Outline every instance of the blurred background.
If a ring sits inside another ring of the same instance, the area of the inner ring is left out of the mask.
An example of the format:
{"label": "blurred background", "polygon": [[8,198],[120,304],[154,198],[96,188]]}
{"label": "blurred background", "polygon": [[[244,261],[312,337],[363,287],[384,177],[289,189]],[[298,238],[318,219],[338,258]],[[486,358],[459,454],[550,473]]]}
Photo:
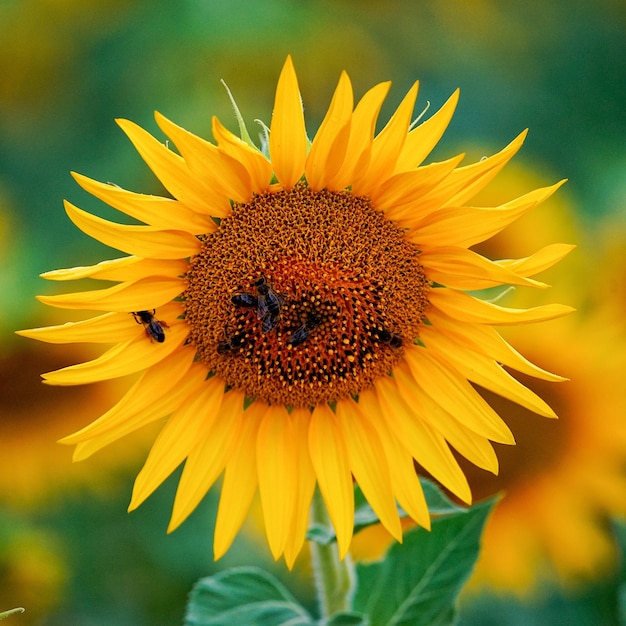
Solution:
{"label": "blurred background", "polygon": [[[546,292],[515,291],[505,304],[522,307],[551,301],[572,304],[579,312],[567,319],[514,331],[507,337],[532,360],[573,380],[549,387],[524,380],[551,402],[562,419],[549,421],[499,401],[497,406],[515,432],[519,446],[500,450],[503,471],[497,479],[468,468],[477,499],[503,489],[505,494],[485,533],[482,557],[461,602],[461,625],[618,624],[625,605],[626,423],[624,318],[626,302],[626,9],[622,0],[469,1],[275,0],[180,0],[0,0],[0,607],[25,606],[28,612],[10,619],[10,624],[55,626],[164,625],[181,623],[187,594],[194,580],[234,564],[260,564],[271,568],[305,604],[312,604],[306,554],[297,563],[292,577],[282,564],[274,565],[254,518],[223,561],[214,564],[211,549],[216,500],[214,494],[172,535],[165,534],[177,476],[167,482],[146,504],[129,516],[126,512],[135,475],[145,459],[153,433],[143,433],[76,465],[71,463],[71,450],[54,442],[98,417],[130,386],[128,379],[84,388],[53,388],[42,385],[38,374],[96,356],[92,346],[49,346],[15,336],[13,330],[67,321],[68,313],[45,308],[33,296],[61,291],[37,277],[42,271],[91,263],[120,254],[90,240],[71,225],[61,206],[64,198],[104,217],[120,219],[79,189],[68,174],[72,170],[140,192],[164,193],[113,120],[127,117],[159,136],[152,114],[156,109],[189,130],[209,138],[212,114],[233,130],[237,128],[220,78],[228,83],[251,130],[255,117],[269,122],[276,79],[288,52],[294,56],[311,137],[322,118],[342,68],[351,75],[357,98],[376,82],[391,79],[394,84],[380,118],[385,121],[416,78],[421,84],[416,114],[430,103],[430,115],[460,86],[461,100],[448,131],[432,156],[433,161],[465,151],[471,161],[499,150],[527,126],[531,130],[523,150],[475,203],[490,206],[567,177],[569,182],[558,194],[480,251],[501,258],[524,256],[554,240],[577,244],[575,252],[544,278],[556,286]],[[373,533],[360,539],[358,558],[370,558],[386,539]]]}

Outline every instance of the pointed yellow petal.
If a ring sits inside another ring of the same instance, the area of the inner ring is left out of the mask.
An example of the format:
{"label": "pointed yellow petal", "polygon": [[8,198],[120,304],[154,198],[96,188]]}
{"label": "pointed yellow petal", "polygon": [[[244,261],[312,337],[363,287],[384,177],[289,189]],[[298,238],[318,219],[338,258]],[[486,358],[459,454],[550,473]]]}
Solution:
{"label": "pointed yellow petal", "polygon": [[421,465],[437,480],[465,502],[470,503],[472,498],[469,486],[466,478],[442,436],[428,425],[416,412],[413,408],[408,406],[404,401],[396,383],[392,377],[377,380],[375,389],[377,398],[384,411],[385,418],[390,428],[396,435],[398,439],[415,460]]}
{"label": "pointed yellow petal", "polygon": [[258,430],[267,407],[259,402],[255,402],[243,412],[242,427],[239,438],[227,462],[221,492],[214,533],[214,559],[219,559],[230,547],[244,520],[252,502],[258,483],[256,455]]}
{"label": "pointed yellow petal", "polygon": [[368,90],[357,105],[352,116],[348,145],[343,163],[333,180],[334,189],[343,189],[352,185],[355,178],[363,173],[369,166],[373,141],[378,115],[391,85],[390,81],[379,84]]}
{"label": "pointed yellow petal", "polygon": [[257,439],[257,460],[259,491],[269,546],[275,561],[283,554],[287,540],[293,532],[293,517],[296,491],[298,483],[297,462],[295,455],[295,439],[290,417],[284,407],[269,407],[259,428]]}
{"label": "pointed yellow petal", "polygon": [[397,541],[402,542],[402,531],[396,505],[393,496],[390,474],[384,449],[379,439],[378,434],[365,415],[353,401],[350,399],[337,402],[337,422],[346,446],[351,471],[357,483],[383,525]]}
{"label": "pointed yellow petal", "polygon": [[191,171],[183,159],[153,137],[146,131],[129,120],[117,119],[117,123],[127,135],[141,156],[163,185],[172,195],[190,209],[202,214],[221,217],[227,216],[231,211],[228,197],[218,194],[211,188],[206,187]]}
{"label": "pointed yellow petal", "polygon": [[428,312],[428,320],[437,332],[444,335],[454,342],[466,346],[470,349],[525,374],[548,381],[557,382],[567,380],[562,377],[542,369],[532,363],[526,359],[502,338],[496,330],[490,326],[471,323],[465,323],[449,318],[433,308]]}
{"label": "pointed yellow petal", "polygon": [[317,405],[312,415],[309,430],[309,447],[312,464],[314,468],[321,493],[325,502],[328,513],[336,533],[340,556],[341,559],[347,554],[352,536],[354,520],[354,497],[352,480],[346,445],[335,415],[327,405]]}
{"label": "pointed yellow petal", "polygon": [[232,391],[225,395],[220,412],[214,421],[209,435],[198,442],[189,454],[184,466],[177,490],[170,522],[168,528],[168,532],[175,530],[190,514],[197,506],[223,471],[235,441],[241,431],[243,412],[243,394]]}
{"label": "pointed yellow petal", "polygon": [[460,321],[480,324],[503,325],[515,325],[539,322],[556,318],[571,313],[574,309],[565,305],[555,304],[544,305],[527,309],[519,309],[507,308],[475,298],[465,293],[444,288],[431,289],[428,297],[431,305],[435,307],[450,317]]}
{"label": "pointed yellow petal", "polygon": [[[160,397],[158,403],[152,402],[139,411],[127,411],[125,406],[115,413],[106,414],[93,423],[95,435],[88,438],[90,425],[81,431],[62,440],[61,443],[67,443],[73,439],[81,439],[76,446],[73,457],[73,461],[82,461],[101,449],[127,435],[164,418],[180,408],[204,388],[204,382],[206,378],[206,367],[193,368],[193,365],[185,377],[167,393]],[[99,421],[107,416],[107,422]],[[122,405],[123,399],[118,404]]]}
{"label": "pointed yellow petal", "polygon": [[225,128],[215,116],[212,120],[212,130],[219,149],[242,164],[250,176],[252,193],[262,193],[268,190],[272,175],[272,165],[262,152],[252,147],[247,143]]}
{"label": "pointed yellow petal", "polygon": [[353,94],[350,80],[346,72],[342,72],[336,89],[325,117],[312,143],[305,165],[305,173],[308,187],[314,190],[320,190],[324,188],[334,189],[332,181],[342,165],[348,145],[353,104]]}
{"label": "pointed yellow petal", "polygon": [[203,186],[212,190],[217,203],[221,195],[238,202],[246,202],[251,199],[252,189],[249,174],[243,165],[238,161],[219,149],[210,142],[206,141],[175,124],[160,113],[156,112],[155,118],[160,128],[176,145],[196,180],[201,181]]}
{"label": "pointed yellow petal", "polygon": [[177,323],[173,322],[166,331],[166,340],[162,343],[152,342],[142,329],[138,330],[138,334],[134,339],[115,346],[96,359],[43,374],[44,381],[49,384],[56,385],[72,385],[85,384],[119,377],[145,369],[155,364],[179,348],[182,343],[186,340],[189,330],[187,323],[181,320]]}
{"label": "pointed yellow petal", "polygon": [[60,269],[47,272],[40,275],[43,279],[61,281],[89,278],[112,281],[130,282],[155,276],[176,278],[185,274],[188,268],[188,262],[183,259],[176,260],[166,259],[144,259],[134,256],[130,256],[104,261],[91,266],[81,266],[72,268]]}
{"label": "pointed yellow petal", "polygon": [[218,416],[224,393],[224,382],[216,376],[205,382],[204,387],[177,410],[167,421],[154,443],[146,461],[135,481],[129,511],[138,507],[183,461],[197,444],[208,436],[214,423]]}
{"label": "pointed yellow petal", "polygon": [[72,176],[84,190],[121,212],[145,223],[164,230],[180,230],[192,234],[203,234],[215,231],[216,225],[212,220],[185,207],[181,202],[168,198],[131,192],[112,184],[99,182],[72,171]]}
{"label": "pointed yellow petal", "polygon": [[294,451],[297,464],[297,490],[294,505],[292,529],[285,545],[284,555],[287,566],[290,570],[304,543],[307,529],[312,498],[316,483],[315,473],[310,458],[308,436],[311,414],[308,409],[294,409],[291,414],[294,438]]}
{"label": "pointed yellow petal", "polygon": [[463,159],[463,154],[443,162],[438,162],[413,170],[399,173],[394,175],[381,185],[371,191],[370,197],[377,209],[385,211],[390,219],[412,219],[412,210],[406,210],[407,204],[410,208],[418,199],[439,184],[459,163]]}
{"label": "pointed yellow petal", "polygon": [[535,190],[498,207],[491,208],[477,207],[454,207],[444,208],[427,214],[423,219],[413,226],[412,230],[407,235],[410,240],[422,245],[453,245],[463,247],[469,247],[486,240],[501,231],[554,193],[565,181],[564,180],[551,186]]}
{"label": "pointed yellow petal", "polygon": [[527,278],[500,264],[492,261],[470,250],[448,246],[436,248],[423,247],[420,261],[424,266],[427,277],[432,281],[453,289],[468,290],[478,290],[506,284],[539,287],[547,287],[546,284]]}
{"label": "pointed yellow petal", "polygon": [[397,381],[400,394],[408,406],[435,431],[439,434],[460,453],[475,465],[495,474],[498,470],[498,459],[488,439],[472,430],[464,419],[464,415],[454,416],[435,400],[425,391],[423,386],[418,385],[412,373],[406,364],[402,364],[394,369],[394,377]]}
{"label": "pointed yellow petal", "polygon": [[415,82],[384,128],[374,139],[372,146],[372,153],[369,167],[364,175],[355,179],[353,186],[354,193],[361,195],[369,195],[393,174],[403,146],[406,140],[418,90],[418,83]]}
{"label": "pointed yellow petal", "polygon": [[[169,400],[172,391],[181,387],[185,387],[185,393],[189,393],[193,388],[188,386],[188,380],[193,384],[201,382],[206,378],[206,368],[192,367],[195,350],[191,349],[182,349],[171,354],[145,371],[118,403],[96,420],[78,431],[60,440],[61,444],[72,445],[102,434],[127,422],[135,415],[150,408],[159,407],[156,412],[163,416],[168,412],[160,410],[160,406]],[[182,400],[186,395],[181,395]]]}
{"label": "pointed yellow petal", "polygon": [[521,259],[504,260],[496,261],[498,265],[513,271],[518,274],[524,276],[531,276],[550,268],[561,260],[575,248],[575,246],[566,244],[551,244],[541,249],[532,255]]}
{"label": "pointed yellow petal", "polygon": [[163,259],[179,259],[189,257],[199,252],[201,248],[201,243],[197,237],[182,231],[164,231],[152,226],[128,225],[117,224],[100,218],[80,209],[65,200],[65,210],[71,220],[78,228],[91,237],[109,246],[136,256]]}
{"label": "pointed yellow petal", "polygon": [[307,140],[302,103],[296,75],[291,56],[288,56],[280,75],[278,82],[271,122],[269,143],[271,159],[276,177],[285,189],[293,187],[303,175],[306,156]]}
{"label": "pointed yellow petal", "polygon": [[47,296],[37,296],[38,300],[48,305],[62,308],[84,310],[127,312],[156,309],[162,306],[183,292],[185,288],[185,282],[180,278],[172,278],[152,277],[129,283],[124,283],[105,289]]}
{"label": "pointed yellow petal", "polygon": [[[370,419],[370,423],[377,431],[385,451],[385,455],[388,462],[394,494],[398,502],[411,518],[424,528],[430,529],[430,517],[427,504],[415,468],[413,458],[391,430],[385,418],[381,419]],[[367,412],[373,415],[383,415],[374,390],[370,388],[359,395],[359,402]]]}
{"label": "pointed yellow petal", "polygon": [[460,91],[457,89],[440,109],[427,120],[409,132],[399,157],[397,165],[397,171],[407,171],[420,165],[439,141],[451,120],[458,101]]}
{"label": "pointed yellow petal", "polygon": [[421,218],[438,209],[448,206],[460,206],[475,195],[493,179],[497,174],[516,153],[520,149],[526,135],[526,130],[502,150],[494,155],[470,165],[456,169],[439,185],[421,199],[415,213],[415,219]]}
{"label": "pointed yellow petal", "polygon": [[437,358],[441,362],[448,364],[469,380],[528,409],[545,417],[555,418],[556,414],[541,398],[510,375],[499,365],[494,361],[467,349],[463,346],[452,343],[448,339],[425,327],[422,338],[424,342]]}
{"label": "pointed yellow petal", "polygon": [[436,359],[436,352],[431,356],[428,343],[431,333],[421,338],[427,349],[417,346],[407,347],[405,351],[405,361],[409,368],[415,381],[419,381],[421,387],[433,400],[467,427],[482,436],[501,443],[513,444],[515,440],[510,430],[497,414],[466,380],[455,371],[451,371],[442,366]]}
{"label": "pointed yellow petal", "polygon": [[41,341],[60,344],[67,343],[92,342],[99,343],[124,342],[129,340],[136,336],[136,329],[130,325],[127,314],[117,313],[107,313],[100,316],[77,322],[69,322],[61,325],[16,331],[16,334]]}

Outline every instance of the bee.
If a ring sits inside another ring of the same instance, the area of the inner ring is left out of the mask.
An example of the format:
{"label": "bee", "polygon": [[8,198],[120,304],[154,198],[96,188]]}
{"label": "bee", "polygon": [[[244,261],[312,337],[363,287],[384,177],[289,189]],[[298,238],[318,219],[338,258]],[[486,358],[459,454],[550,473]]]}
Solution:
{"label": "bee", "polygon": [[398,335],[392,333],[388,330],[383,328],[382,330],[377,330],[376,334],[379,340],[383,343],[387,343],[393,348],[400,348],[402,345],[402,338]]}
{"label": "bee", "polygon": [[244,338],[241,334],[237,334],[230,336],[225,329],[225,339],[219,342],[218,342],[216,350],[217,350],[218,354],[223,355],[240,346],[244,343]]}
{"label": "bee", "polygon": [[258,294],[257,299],[257,319],[262,320],[262,329],[263,333],[267,333],[275,327],[280,317],[282,307],[285,303],[285,299],[272,289],[265,278],[263,276],[254,283],[257,289]]}
{"label": "bee", "polygon": [[258,299],[255,295],[248,293],[239,293],[232,296],[231,300],[234,305],[243,307],[252,308],[258,306]]}
{"label": "bee", "polygon": [[288,340],[287,343],[292,346],[297,346],[303,343],[310,335],[311,331],[319,325],[321,321],[317,315],[313,313],[308,313],[307,319],[293,334]]}
{"label": "bee", "polygon": [[162,344],[165,340],[165,335],[164,328],[168,328],[167,322],[155,319],[156,310],[154,308],[152,311],[144,310],[131,313],[138,324],[143,324],[146,334],[151,340]]}

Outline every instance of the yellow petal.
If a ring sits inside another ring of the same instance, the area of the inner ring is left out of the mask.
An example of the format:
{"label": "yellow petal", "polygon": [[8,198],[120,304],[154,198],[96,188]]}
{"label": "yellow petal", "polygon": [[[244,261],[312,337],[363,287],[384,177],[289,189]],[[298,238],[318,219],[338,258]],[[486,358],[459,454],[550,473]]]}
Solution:
{"label": "yellow petal", "polygon": [[176,278],[185,274],[188,268],[188,262],[183,259],[174,260],[168,259],[144,259],[134,256],[130,256],[103,261],[94,265],[54,270],[41,274],[42,279],[61,281],[88,278],[111,281],[130,282],[155,276]]}
{"label": "yellow petal", "polygon": [[283,552],[288,538],[293,531],[292,526],[296,491],[298,483],[297,466],[295,455],[295,439],[290,417],[285,407],[269,407],[259,427],[257,438],[257,460],[259,491],[269,546],[275,561],[279,558]]}
{"label": "yellow petal", "polygon": [[242,164],[250,176],[251,192],[259,194],[268,190],[272,175],[272,165],[262,152],[252,147],[223,126],[215,116],[212,120],[212,132],[219,149]]}
{"label": "yellow petal", "polygon": [[372,146],[372,153],[369,167],[362,177],[356,177],[352,185],[354,193],[361,195],[370,195],[374,190],[394,173],[399,155],[406,140],[418,90],[418,83],[415,82],[384,128],[374,139]]}
{"label": "yellow petal", "polygon": [[410,240],[423,245],[453,245],[463,247],[469,247],[488,239],[508,226],[530,210],[545,200],[565,182],[564,180],[551,186],[535,190],[495,208],[475,207],[451,207],[428,213],[425,217],[413,225],[411,230],[407,235]]}
{"label": "yellow petal", "polygon": [[[61,443],[68,443],[72,440],[81,439],[76,445],[73,457],[74,462],[84,460],[104,447],[118,440],[127,435],[164,418],[178,409],[203,389],[206,376],[206,367],[192,367],[174,388],[173,387],[159,399],[158,403],[152,402],[139,411],[127,410],[125,406],[118,411],[113,408],[111,413],[106,414],[93,423],[94,429],[90,431],[90,425],[81,431],[62,440]],[[107,421],[101,422],[105,417]],[[98,433],[90,436],[94,432]]]}
{"label": "yellow petal", "polygon": [[439,141],[451,120],[459,98],[459,89],[457,89],[440,109],[427,120],[409,132],[398,160],[396,171],[407,171],[419,166]]}
{"label": "yellow petal", "polygon": [[562,377],[542,369],[526,359],[502,338],[496,330],[490,326],[471,323],[465,323],[449,318],[433,308],[428,312],[428,319],[435,331],[446,336],[452,341],[464,345],[475,352],[483,354],[500,363],[528,375],[548,381],[557,382],[567,380]]}
{"label": "yellow petal", "polygon": [[[377,431],[385,451],[385,455],[388,462],[394,494],[398,502],[413,520],[425,528],[430,529],[430,517],[427,504],[415,468],[413,458],[407,451],[389,427],[386,419],[369,419],[371,424]],[[359,395],[359,402],[370,415],[383,415],[374,390],[370,388]]]}
{"label": "yellow petal", "polygon": [[411,408],[404,401],[396,383],[392,377],[376,380],[375,390],[377,399],[384,411],[384,416],[389,426],[410,455],[421,465],[437,480],[465,502],[471,503],[471,494],[467,480],[442,436],[432,428]]}
{"label": "yellow petal", "polygon": [[333,189],[334,178],[342,164],[347,150],[350,133],[350,125],[353,107],[353,94],[350,80],[346,72],[342,72],[336,89],[325,117],[312,143],[305,165],[305,173],[308,187],[314,190],[320,190],[324,188]]}
{"label": "yellow petal", "polygon": [[510,375],[498,364],[494,361],[454,343],[425,327],[423,335],[423,341],[437,356],[438,360],[448,364],[469,380],[528,409],[545,417],[556,418],[556,414],[541,398]]}
{"label": "yellow petal", "polygon": [[227,462],[221,492],[214,533],[214,559],[219,559],[230,547],[244,520],[252,502],[258,483],[256,455],[258,430],[267,407],[259,402],[255,402],[243,412],[242,427],[239,438]]}
{"label": "yellow petal", "polygon": [[131,192],[112,184],[99,182],[72,171],[72,176],[84,190],[121,212],[145,223],[164,230],[180,230],[192,234],[203,234],[215,231],[216,225],[212,220],[187,208],[179,201],[168,198]]}
{"label": "yellow petal", "polygon": [[274,107],[271,121],[269,143],[271,159],[276,177],[285,189],[293,187],[303,175],[306,157],[307,141],[303,109],[296,75],[291,56],[288,56],[280,75],[276,91]]}
{"label": "yellow petal", "polygon": [[[100,417],[80,430],[58,441],[69,446],[82,442],[125,424],[135,415],[147,409],[155,409],[162,416],[166,415],[168,411],[162,411],[160,407],[170,400],[172,390],[185,387],[185,393],[189,393],[194,388],[187,385],[203,381],[206,377],[206,367],[200,373],[200,365],[192,367],[195,350],[191,349],[182,349],[173,353],[154,365],[147,369],[122,398],[122,399]],[[181,394],[181,400],[186,396]]]}
{"label": "yellow petal", "polygon": [[432,333],[428,333],[421,338],[427,347],[411,346],[405,349],[405,361],[410,369],[414,379],[419,382],[421,387],[433,400],[467,427],[482,436],[501,443],[513,444],[515,440],[510,430],[488,403],[482,398],[466,380],[455,371],[446,369],[436,358],[438,353],[435,349],[431,355],[428,342]]}
{"label": "yellow petal", "polygon": [[49,343],[58,343],[56,344],[87,342],[103,343],[122,342],[127,341],[136,336],[138,330],[129,323],[128,314],[118,313],[106,313],[106,314],[78,322],[70,322],[60,325],[16,331],[16,334]]}
{"label": "yellow petal", "polygon": [[432,281],[453,289],[468,290],[478,290],[506,284],[539,287],[547,287],[546,284],[527,278],[504,266],[488,259],[470,250],[448,246],[436,248],[423,247],[420,261],[424,266],[427,277]]}
{"label": "yellow petal", "polygon": [[156,309],[162,306],[180,294],[185,288],[185,283],[182,279],[174,278],[150,277],[133,282],[121,284],[105,289],[47,296],[37,296],[38,300],[48,305],[68,309],[109,311],[126,312]]}
{"label": "yellow petal", "polygon": [[223,471],[235,441],[241,431],[243,413],[242,409],[243,401],[243,394],[232,391],[225,395],[219,414],[212,424],[210,434],[196,444],[189,454],[184,466],[177,490],[170,522],[168,528],[168,532],[175,530],[190,514],[197,506]]}
{"label": "yellow petal", "polygon": [[428,192],[441,182],[459,163],[463,159],[463,154],[443,162],[433,163],[417,169],[396,174],[391,177],[377,188],[371,191],[370,197],[377,209],[385,211],[390,219],[398,220],[405,218],[412,218],[412,210],[406,210],[407,205],[411,207],[416,200]]}
{"label": "yellow petal", "polygon": [[380,441],[378,434],[365,415],[352,400],[348,399],[337,403],[337,422],[347,449],[351,472],[367,500],[383,525],[397,541],[402,542],[402,531],[396,505],[394,500],[389,470],[384,449]]}
{"label": "yellow petal", "polygon": [[454,416],[430,396],[426,392],[422,386],[418,385],[412,373],[406,364],[394,368],[394,377],[397,381],[400,394],[408,406],[435,431],[439,433],[448,443],[475,465],[495,474],[498,470],[498,460],[493,448],[487,438],[478,434],[467,425],[462,415]]}
{"label": "yellow petal", "polygon": [[170,138],[176,145],[196,180],[201,181],[203,186],[212,190],[217,202],[220,196],[225,196],[237,202],[246,202],[251,199],[252,191],[250,176],[244,166],[238,161],[219,149],[211,143],[200,138],[172,122],[160,113],[156,112],[155,118],[159,126]]}
{"label": "yellow petal", "polygon": [[152,342],[142,329],[137,331],[138,333],[134,339],[115,346],[94,360],[67,367],[41,375],[46,383],[54,385],[74,385],[85,384],[119,377],[142,370],[153,365],[176,350],[186,340],[189,330],[187,323],[182,320],[177,323],[173,322],[166,331],[166,340],[162,343]]}
{"label": "yellow petal", "polygon": [[221,195],[204,185],[189,168],[183,159],[153,137],[146,131],[132,122],[118,118],[117,123],[127,135],[141,156],[163,185],[172,195],[190,209],[202,214],[220,217],[227,216],[232,210],[227,196]]}
{"label": "yellow petal", "polygon": [[343,189],[352,185],[355,177],[360,176],[369,166],[373,140],[378,115],[391,84],[389,81],[379,84],[368,90],[357,105],[353,113],[350,126],[350,134],[347,148],[343,163],[334,178],[333,183],[335,189]]}
{"label": "yellow petal", "polygon": [[520,259],[505,260],[495,261],[499,265],[513,271],[518,274],[524,276],[531,276],[550,268],[561,260],[575,248],[575,246],[566,244],[552,244],[542,248],[531,256]]}
{"label": "yellow petal", "polygon": [[201,248],[201,243],[198,238],[182,231],[164,231],[152,226],[130,225],[125,225],[113,223],[93,215],[76,207],[65,200],[65,210],[71,220],[78,228],[91,237],[109,246],[136,256],[163,259],[179,259],[189,257],[199,252]]}
{"label": "yellow petal", "polygon": [[474,297],[462,292],[444,288],[431,289],[428,297],[431,305],[435,307],[450,317],[463,322],[498,325],[515,325],[539,322],[556,318],[571,313],[574,309],[565,305],[555,304],[544,305],[527,309],[516,309],[503,307]]}
{"label": "yellow petal", "polygon": [[129,511],[138,507],[183,461],[197,444],[208,436],[215,421],[218,417],[224,393],[224,382],[216,376],[205,382],[204,386],[193,398],[189,398],[167,421],[154,443],[146,461],[135,481]]}
{"label": "yellow petal", "polygon": [[354,519],[354,499],[352,479],[346,446],[335,415],[327,405],[317,405],[312,415],[309,430],[309,447],[312,464],[314,468],[321,493],[325,502],[330,519],[335,529],[341,559],[346,555],[352,538]]}
{"label": "yellow petal", "polygon": [[301,549],[304,542],[308,526],[311,503],[316,483],[315,473],[310,458],[308,436],[311,414],[308,409],[294,409],[291,414],[294,439],[294,450],[297,466],[296,478],[298,483],[294,505],[292,528],[285,545],[284,555],[287,566],[290,570]]}

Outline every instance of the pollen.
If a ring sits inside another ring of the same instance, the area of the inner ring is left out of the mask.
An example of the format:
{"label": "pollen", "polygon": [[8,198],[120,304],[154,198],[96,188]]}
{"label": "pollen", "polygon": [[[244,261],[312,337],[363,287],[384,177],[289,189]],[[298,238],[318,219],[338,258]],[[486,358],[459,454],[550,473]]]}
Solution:
{"label": "pollen", "polygon": [[369,199],[344,191],[314,191],[301,184],[292,189],[255,195],[249,203],[233,205],[232,214],[222,220],[217,231],[202,237],[202,250],[190,260],[184,297],[185,316],[190,328],[189,341],[195,345],[197,357],[230,388],[240,389],[250,398],[291,407],[308,407],[358,395],[379,377],[387,375],[403,354],[404,346],[417,340],[428,306],[429,283],[419,259],[421,251],[405,238],[405,232],[372,206]]}

